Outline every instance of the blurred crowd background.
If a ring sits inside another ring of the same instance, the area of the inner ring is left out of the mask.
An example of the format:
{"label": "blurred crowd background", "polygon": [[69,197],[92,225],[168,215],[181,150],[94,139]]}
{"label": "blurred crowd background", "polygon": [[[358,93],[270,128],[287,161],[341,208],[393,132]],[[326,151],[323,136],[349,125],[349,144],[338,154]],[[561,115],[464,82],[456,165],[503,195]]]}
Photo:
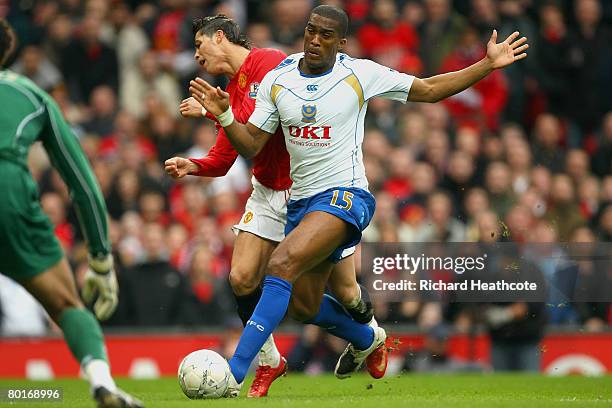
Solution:
{"label": "blurred crowd background", "polygon": [[[356,0],[317,2],[306,0],[247,1],[167,0],[0,0],[0,14],[15,27],[21,43],[9,68],[28,77],[54,97],[79,138],[104,193],[111,220],[111,234],[121,286],[121,300],[117,313],[105,326],[152,327],[169,326],[240,326],[227,280],[234,237],[230,227],[238,221],[250,192],[250,163],[240,157],[226,175],[216,179],[188,177],[176,183],[163,173],[163,161],[173,156],[203,157],[215,142],[215,128],[209,121],[180,118],[177,105],[187,96],[188,80],[203,74],[195,63],[191,19],[221,12],[236,19],[256,47],[274,47],[289,53],[302,51],[303,30],[311,8],[322,3],[339,5],[347,11],[352,22],[346,52],[353,56],[370,58],[394,69],[424,77],[467,66],[483,57],[493,28],[498,30],[500,41],[517,29],[529,39],[529,58],[502,71],[496,71],[475,86],[439,104],[401,104],[382,99],[370,100],[364,145],[364,159],[372,193],[376,196],[378,211],[363,237],[366,242],[426,241],[458,242],[486,240],[493,230],[515,242],[591,242],[612,240],[612,2],[593,0]],[[521,332],[526,343],[536,344],[547,322],[593,330],[605,329],[611,321],[609,304],[565,305],[563,314],[538,304],[498,305],[513,318],[495,327],[495,312],[480,320],[440,303],[409,302],[388,304],[377,302],[376,313],[380,322],[412,324],[442,340],[449,330],[470,330],[479,323],[503,341]],[[40,187],[42,206],[56,226],[56,233],[75,268],[79,285],[86,267],[86,250],[68,192],[40,148],[32,150],[30,168]],[[45,317],[14,285],[2,278],[0,293],[3,335],[38,335],[49,330]],[[295,361],[303,361],[322,336],[314,329],[307,329]],[[207,78],[223,86],[224,78]],[[518,325],[504,332],[504,326]]]}

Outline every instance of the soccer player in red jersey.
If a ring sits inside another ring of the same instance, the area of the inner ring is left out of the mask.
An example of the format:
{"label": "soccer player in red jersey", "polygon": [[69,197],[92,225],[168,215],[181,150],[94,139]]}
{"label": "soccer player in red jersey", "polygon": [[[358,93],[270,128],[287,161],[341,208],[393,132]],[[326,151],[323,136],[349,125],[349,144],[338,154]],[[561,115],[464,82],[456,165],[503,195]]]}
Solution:
{"label": "soccer player in red jersey", "polygon": [[[279,130],[253,160],[253,192],[246,205],[245,212],[239,223],[234,228],[238,232],[232,258],[230,281],[238,306],[238,314],[246,326],[261,295],[260,285],[269,257],[279,242],[283,239],[286,220],[286,208],[292,182],[289,176],[289,157],[282,132]],[[242,35],[236,23],[223,15],[194,20],[195,58],[210,75],[225,75],[231,79],[226,90],[229,94],[236,119],[246,123],[254,109],[258,86],[263,77],[285,59],[285,54],[278,50],[251,48],[246,38]],[[205,158],[187,158],[175,157],[165,161],[165,171],[176,179],[190,175],[210,177],[219,177],[225,175],[236,160],[238,153],[231,145],[222,127],[217,124],[218,132],[216,143]],[[374,320],[366,289],[357,284],[354,270],[353,247],[344,253],[345,258],[337,265],[329,281],[333,293],[355,320],[366,323]],[[279,354],[271,334],[259,352],[259,364],[255,379],[249,391],[249,397],[265,397],[272,382],[286,371],[286,360]],[[216,121],[214,116],[207,113],[192,97],[181,103],[180,110],[185,117],[197,117],[204,116]]]}

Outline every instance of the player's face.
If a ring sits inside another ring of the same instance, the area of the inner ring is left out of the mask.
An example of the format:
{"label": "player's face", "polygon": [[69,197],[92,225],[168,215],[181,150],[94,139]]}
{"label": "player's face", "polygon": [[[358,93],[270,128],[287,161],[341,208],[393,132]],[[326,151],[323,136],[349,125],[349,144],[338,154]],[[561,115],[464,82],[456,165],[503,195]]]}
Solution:
{"label": "player's face", "polygon": [[338,50],[345,45],[346,41],[338,32],[337,22],[331,19],[312,13],[305,29],[304,38],[304,62],[310,73],[316,74],[324,72],[330,69],[334,64]]}
{"label": "player's face", "polygon": [[211,38],[199,32],[195,36],[195,52],[194,57],[198,63],[202,66],[207,73],[211,75],[221,75],[225,73],[221,70],[223,59],[223,54],[221,46],[221,40],[217,34],[214,34]]}

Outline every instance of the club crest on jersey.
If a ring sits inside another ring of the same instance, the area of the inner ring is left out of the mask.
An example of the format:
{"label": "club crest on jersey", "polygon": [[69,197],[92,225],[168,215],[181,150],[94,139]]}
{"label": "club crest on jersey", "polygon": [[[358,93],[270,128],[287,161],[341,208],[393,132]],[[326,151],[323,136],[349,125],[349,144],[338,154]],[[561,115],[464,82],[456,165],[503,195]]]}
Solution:
{"label": "club crest on jersey", "polygon": [[240,88],[244,88],[246,86],[247,82],[247,77],[245,73],[240,73],[238,80],[238,84]]}
{"label": "club crest on jersey", "polygon": [[302,108],[302,122],[307,123],[312,123],[316,122],[316,116],[315,118],[317,111],[316,105],[303,105]]}
{"label": "club crest on jersey", "polygon": [[248,95],[249,97],[254,99],[256,98],[259,86],[259,83],[257,82],[252,82],[250,86],[250,90]]}

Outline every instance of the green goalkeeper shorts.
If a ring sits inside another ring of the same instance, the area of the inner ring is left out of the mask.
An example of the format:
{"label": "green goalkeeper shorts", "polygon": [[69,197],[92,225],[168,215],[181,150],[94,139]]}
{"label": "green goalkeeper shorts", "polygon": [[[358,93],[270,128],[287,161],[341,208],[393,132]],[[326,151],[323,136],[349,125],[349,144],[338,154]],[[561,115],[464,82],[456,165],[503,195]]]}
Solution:
{"label": "green goalkeeper shorts", "polygon": [[45,271],[60,261],[63,256],[63,251],[54,233],[53,225],[40,206],[37,186],[24,164],[10,161],[5,158],[0,158],[0,272],[16,280],[21,281],[29,279]]}

